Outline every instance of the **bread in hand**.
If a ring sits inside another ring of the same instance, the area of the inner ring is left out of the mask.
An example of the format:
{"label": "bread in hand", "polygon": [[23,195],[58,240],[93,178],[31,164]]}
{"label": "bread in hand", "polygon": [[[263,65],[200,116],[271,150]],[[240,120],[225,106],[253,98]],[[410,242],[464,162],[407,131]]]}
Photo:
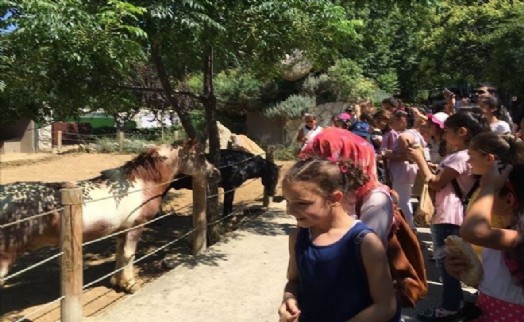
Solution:
{"label": "bread in hand", "polygon": [[446,238],[445,241],[446,248],[453,254],[461,254],[461,256],[468,260],[470,264],[467,269],[462,272],[459,277],[462,282],[467,285],[472,287],[476,287],[479,283],[481,279],[483,274],[483,270],[482,265],[470,244],[466,242],[460,237],[455,235],[451,235]]}

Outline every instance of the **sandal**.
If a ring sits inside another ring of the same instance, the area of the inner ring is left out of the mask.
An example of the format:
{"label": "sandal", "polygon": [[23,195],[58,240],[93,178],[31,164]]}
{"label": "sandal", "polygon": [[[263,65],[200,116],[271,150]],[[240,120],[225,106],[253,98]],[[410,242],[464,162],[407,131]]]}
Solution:
{"label": "sandal", "polygon": [[460,321],[461,317],[461,312],[459,311],[453,312],[455,311],[448,311],[441,308],[429,308],[417,314],[417,318],[421,321]]}

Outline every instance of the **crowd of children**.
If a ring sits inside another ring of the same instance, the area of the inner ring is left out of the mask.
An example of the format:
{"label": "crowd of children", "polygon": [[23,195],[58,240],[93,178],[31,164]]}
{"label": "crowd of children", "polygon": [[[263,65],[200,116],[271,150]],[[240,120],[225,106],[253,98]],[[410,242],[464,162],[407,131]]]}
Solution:
{"label": "crowd of children", "polygon": [[[516,125],[501,104],[492,85],[481,84],[477,88],[475,105],[463,100],[459,109],[452,94],[447,94],[447,105],[439,112],[404,106],[395,98],[385,99],[377,112],[368,101],[362,101],[354,108],[333,116],[330,126],[321,128],[314,114],[305,115],[306,124],[297,136],[297,141],[301,143],[300,160],[288,171],[283,180],[283,195],[287,201],[287,212],[297,219],[298,229],[290,235],[288,279],[279,313],[281,321],[401,321],[401,306],[386,258],[386,251],[395,221],[393,213],[394,202],[398,205],[411,229],[416,232],[411,201],[417,176],[430,190],[435,210],[431,218],[432,256],[439,270],[443,290],[440,306],[419,311],[418,320],[425,321],[524,321],[524,143],[519,137],[523,131],[521,122]],[[461,254],[451,252],[445,246],[446,237],[458,235],[478,249],[484,275],[479,283],[476,303],[466,303],[459,276],[471,267],[471,263]]]}

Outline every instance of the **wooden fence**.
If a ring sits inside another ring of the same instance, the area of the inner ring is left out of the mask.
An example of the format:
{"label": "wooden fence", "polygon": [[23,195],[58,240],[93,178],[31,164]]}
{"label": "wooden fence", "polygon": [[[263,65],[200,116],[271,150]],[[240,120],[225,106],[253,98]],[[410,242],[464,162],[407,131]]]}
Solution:
{"label": "wooden fence", "polygon": [[[61,293],[62,297],[61,304],[61,322],[77,322],[82,320],[82,303],[81,298],[83,287],[83,268],[82,211],[83,207],[82,188],[73,186],[61,190],[61,202],[64,208],[61,224],[61,230],[60,247],[63,253],[61,257]],[[193,254],[197,254],[206,249],[207,231],[206,207],[207,197],[207,180],[205,176],[193,176],[193,227],[194,231],[192,235]],[[264,189],[263,206],[266,207],[271,203],[271,196],[267,195],[266,189]],[[266,154],[266,158],[270,161],[273,161],[274,147],[269,147]]]}

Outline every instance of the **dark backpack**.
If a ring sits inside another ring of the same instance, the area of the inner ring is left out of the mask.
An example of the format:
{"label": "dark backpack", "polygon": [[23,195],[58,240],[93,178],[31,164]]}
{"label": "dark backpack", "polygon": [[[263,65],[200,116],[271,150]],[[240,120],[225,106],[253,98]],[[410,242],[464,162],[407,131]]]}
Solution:
{"label": "dark backpack", "polygon": [[[403,307],[415,307],[416,303],[427,295],[428,289],[426,270],[425,266],[424,259],[418,238],[409,225],[401,209],[395,201],[391,198],[393,210],[393,223],[388,238],[388,244],[386,248],[386,252],[395,289]],[[358,216],[360,216],[359,211],[362,205],[362,200],[356,206]]]}

